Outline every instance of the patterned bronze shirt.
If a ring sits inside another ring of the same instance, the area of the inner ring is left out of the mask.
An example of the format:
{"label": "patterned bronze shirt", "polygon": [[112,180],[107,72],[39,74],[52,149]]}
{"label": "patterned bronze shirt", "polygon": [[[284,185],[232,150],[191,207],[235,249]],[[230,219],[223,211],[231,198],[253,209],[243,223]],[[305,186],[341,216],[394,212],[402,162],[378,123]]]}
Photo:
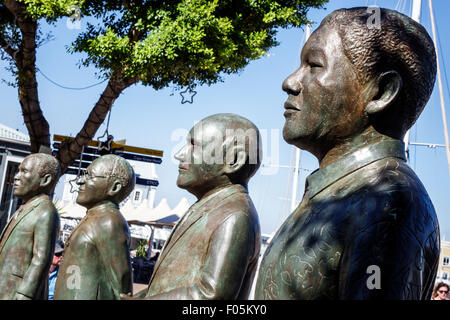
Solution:
{"label": "patterned bronze shirt", "polygon": [[[266,251],[260,267],[254,299],[429,299],[435,279],[439,255],[439,227],[434,208],[425,189],[416,175],[405,163],[403,142],[399,141],[382,141],[363,148],[345,158],[312,173],[307,179],[305,193],[299,206],[288,218],[277,232]],[[369,284],[375,269],[379,270],[380,286],[376,288]]]}

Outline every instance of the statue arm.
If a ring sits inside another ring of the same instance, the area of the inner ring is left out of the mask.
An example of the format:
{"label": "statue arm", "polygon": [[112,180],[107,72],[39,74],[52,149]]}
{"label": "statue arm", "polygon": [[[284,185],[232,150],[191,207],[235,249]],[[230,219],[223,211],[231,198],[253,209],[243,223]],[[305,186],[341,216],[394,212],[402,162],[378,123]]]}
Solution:
{"label": "statue arm", "polygon": [[127,225],[123,224],[121,220],[112,218],[98,225],[96,229],[97,236],[94,238],[99,240],[96,244],[99,254],[99,258],[102,262],[105,272],[115,296],[118,300],[121,293],[125,294],[132,293],[132,277],[131,260],[129,252],[130,235]]}
{"label": "statue arm", "polygon": [[26,297],[32,299],[34,298],[38,289],[47,278],[48,272],[53,255],[55,242],[60,228],[57,212],[52,208],[43,208],[40,206],[33,210],[43,210],[37,214],[39,214],[38,220],[34,228],[33,241],[33,256],[30,264],[24,274],[23,279],[17,289],[17,298],[22,298]]}
{"label": "statue arm", "polygon": [[[389,209],[382,214],[374,214],[378,217],[370,221],[360,230],[350,237],[350,243],[344,250],[340,270],[340,278],[339,299],[391,299],[395,300],[406,299],[421,299],[424,282],[425,282],[422,266],[424,257],[424,250],[415,233],[414,227],[410,224],[411,218],[420,213],[416,211],[420,204],[411,208],[397,206],[389,202],[389,199],[379,198],[377,203],[384,205],[388,203]],[[377,211],[382,212],[383,208],[377,207]]]}
{"label": "statue arm", "polygon": [[242,213],[237,213],[227,217],[214,232],[211,237],[208,246],[208,250],[203,260],[203,265],[195,283],[191,287],[178,288],[164,293],[149,297],[146,299],[180,299],[203,300],[210,299],[214,300],[223,299],[235,299],[237,298],[245,276],[250,259],[254,255],[255,249],[255,237],[253,229],[249,224],[249,220],[246,214]]}

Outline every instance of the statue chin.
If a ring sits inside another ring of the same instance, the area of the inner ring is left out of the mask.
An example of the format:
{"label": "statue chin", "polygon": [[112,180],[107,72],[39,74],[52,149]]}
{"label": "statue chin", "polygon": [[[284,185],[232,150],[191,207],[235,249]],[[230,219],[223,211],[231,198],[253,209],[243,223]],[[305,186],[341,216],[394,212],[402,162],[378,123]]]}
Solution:
{"label": "statue chin", "polygon": [[305,145],[307,145],[308,144],[304,142],[308,140],[303,137],[302,138],[298,132],[294,132],[285,124],[284,128],[283,129],[283,138],[287,143],[295,146],[301,149],[305,149]]}

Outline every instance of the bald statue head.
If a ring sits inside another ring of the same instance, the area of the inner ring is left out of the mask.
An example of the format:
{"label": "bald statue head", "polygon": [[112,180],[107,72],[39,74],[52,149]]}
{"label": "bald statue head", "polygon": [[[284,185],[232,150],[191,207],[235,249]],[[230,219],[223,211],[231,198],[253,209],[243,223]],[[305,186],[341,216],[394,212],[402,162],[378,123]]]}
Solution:
{"label": "bald statue head", "polygon": [[76,183],[80,186],[78,192],[77,203],[89,209],[96,205],[105,201],[109,201],[118,204],[126,198],[132,191],[135,185],[135,174],[131,165],[124,159],[116,155],[105,155],[96,159],[90,164],[85,173]]}
{"label": "bald statue head", "polygon": [[289,95],[285,105],[286,122],[283,131],[285,141],[310,151],[320,159],[323,154],[341,142],[350,140],[371,128],[372,132],[396,139],[402,139],[407,130],[414,124],[427,102],[434,86],[436,71],[436,59],[433,43],[423,26],[406,16],[392,10],[380,8],[379,25],[373,26],[370,20],[374,12],[365,7],[337,10],[326,17],[312,34],[302,50],[300,67],[284,81],[283,88]]}
{"label": "bald statue head", "polygon": [[239,184],[246,185],[261,165],[262,157],[261,138],[258,128],[247,119],[235,114],[224,113],[210,116],[200,121],[190,130],[185,146],[175,154],[175,158],[180,161],[177,185],[187,190],[199,198],[215,188],[229,184]]}
{"label": "bald statue head", "polygon": [[35,196],[42,193],[50,195],[53,193],[60,174],[60,165],[57,159],[50,155],[42,153],[35,153],[26,157],[19,166],[17,174],[14,177],[14,195],[25,201],[26,201]]}

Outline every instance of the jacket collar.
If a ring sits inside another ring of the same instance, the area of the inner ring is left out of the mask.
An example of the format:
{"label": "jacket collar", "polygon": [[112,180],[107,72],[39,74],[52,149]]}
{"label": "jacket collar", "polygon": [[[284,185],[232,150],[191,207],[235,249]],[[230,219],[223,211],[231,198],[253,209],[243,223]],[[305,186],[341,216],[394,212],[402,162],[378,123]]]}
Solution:
{"label": "jacket collar", "polygon": [[399,158],[406,162],[403,142],[399,140],[389,140],[387,141],[382,141],[362,148],[339,160],[326,166],[325,168],[316,170],[306,178],[306,186],[305,190],[309,188],[309,197],[310,199],[326,188],[345,176],[364,167],[371,163],[384,158],[391,157]]}
{"label": "jacket collar", "polygon": [[150,285],[162,262],[176,243],[193,224],[206,214],[218,206],[219,203],[233,194],[240,192],[248,193],[247,189],[245,186],[237,184],[232,184],[219,189],[215,192],[200,200],[193,204],[187,211],[175,226],[165,243],[160,256],[156,264],[150,280],[148,290],[150,290]]}
{"label": "jacket collar", "polygon": [[110,201],[106,201],[108,202],[103,202],[94,206],[88,210],[87,209],[86,215],[91,215],[97,212],[102,212],[108,209],[119,209],[119,207],[117,204]]}

